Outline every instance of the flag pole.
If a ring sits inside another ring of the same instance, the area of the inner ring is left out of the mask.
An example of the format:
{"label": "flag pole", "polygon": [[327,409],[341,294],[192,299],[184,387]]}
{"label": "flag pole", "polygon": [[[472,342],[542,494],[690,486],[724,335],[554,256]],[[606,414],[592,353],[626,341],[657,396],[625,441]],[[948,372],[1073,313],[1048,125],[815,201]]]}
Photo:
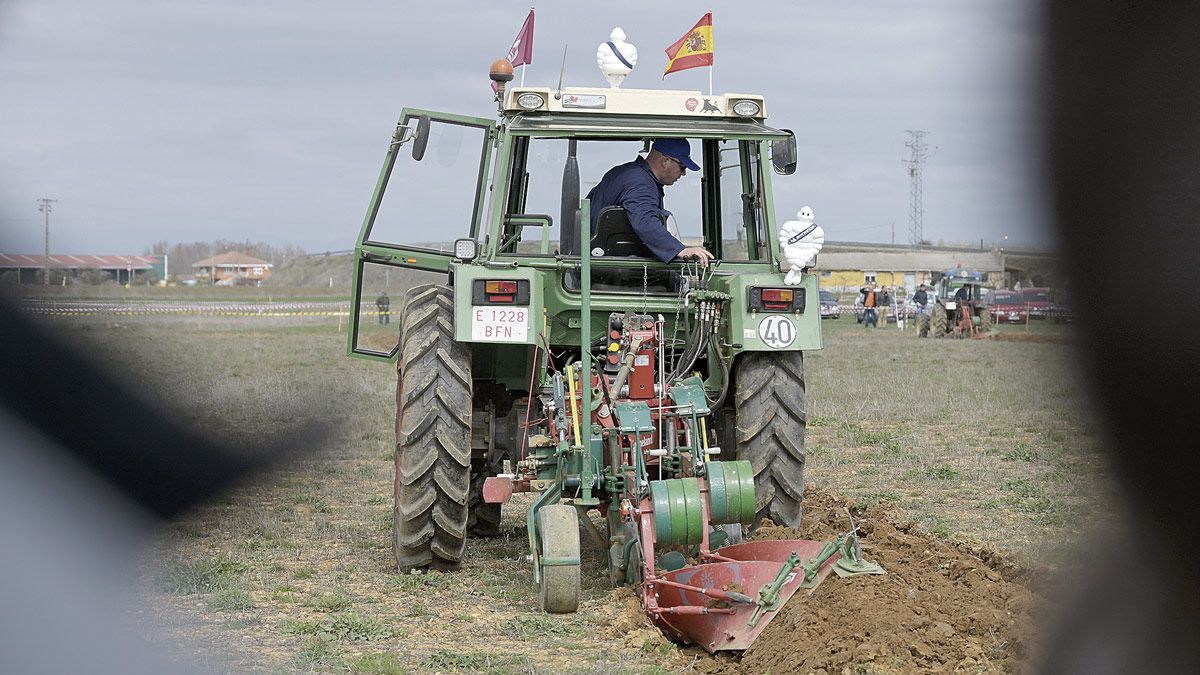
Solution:
{"label": "flag pole", "polygon": [[[715,37],[713,46],[713,62],[710,66],[709,75],[709,96],[713,97],[713,71],[715,68]],[[715,25],[713,25],[712,9],[710,8],[709,12],[710,18],[710,35],[715,32]]]}
{"label": "flag pole", "polygon": [[[520,86],[524,86],[525,73],[528,64],[523,64],[521,67],[521,79]],[[534,6],[530,6],[530,11],[531,15],[534,12],[535,8]]]}

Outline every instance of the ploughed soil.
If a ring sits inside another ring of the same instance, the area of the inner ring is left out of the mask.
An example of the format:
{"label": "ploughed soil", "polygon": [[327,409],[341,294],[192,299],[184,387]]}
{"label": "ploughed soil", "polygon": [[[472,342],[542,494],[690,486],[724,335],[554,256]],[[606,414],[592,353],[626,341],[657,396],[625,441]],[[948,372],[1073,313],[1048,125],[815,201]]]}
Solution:
{"label": "ploughed soil", "polygon": [[1005,333],[992,333],[985,336],[986,339],[1005,342],[1030,342],[1064,344],[1073,344],[1075,340],[1073,335],[1069,334],[1020,333],[1014,332],[1007,332]]}
{"label": "ploughed soil", "polygon": [[806,491],[804,518],[800,530],[763,524],[753,538],[830,540],[850,529],[849,513],[859,527],[864,559],[882,564],[888,574],[840,578],[832,574],[809,595],[798,593],[784,606],[751,647],[740,656],[709,657],[696,651],[695,670],[707,673],[914,673],[937,672],[1014,672],[1020,669],[1025,656],[1032,650],[1032,615],[1036,601],[1018,567],[993,551],[950,543],[924,532],[887,501],[862,511],[850,500],[817,488]]}

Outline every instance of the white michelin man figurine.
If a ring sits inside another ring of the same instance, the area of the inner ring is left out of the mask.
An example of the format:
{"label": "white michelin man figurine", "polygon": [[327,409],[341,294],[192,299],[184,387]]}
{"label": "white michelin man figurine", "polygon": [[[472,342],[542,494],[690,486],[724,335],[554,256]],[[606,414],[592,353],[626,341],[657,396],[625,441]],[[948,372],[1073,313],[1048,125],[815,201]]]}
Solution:
{"label": "white michelin man figurine", "polygon": [[596,56],[597,64],[612,88],[618,88],[627,75],[631,72],[638,60],[637,50],[635,46],[625,41],[626,34],[620,27],[616,27],[610,34],[610,39],[598,46]]}
{"label": "white michelin man figurine", "polygon": [[822,247],[825,238],[823,229],[814,222],[814,215],[811,207],[805,206],[797,213],[797,220],[786,221],[780,228],[779,237],[782,254],[786,262],[782,267],[787,270],[784,282],[788,285],[798,285],[801,280],[803,268],[814,263],[816,255]]}

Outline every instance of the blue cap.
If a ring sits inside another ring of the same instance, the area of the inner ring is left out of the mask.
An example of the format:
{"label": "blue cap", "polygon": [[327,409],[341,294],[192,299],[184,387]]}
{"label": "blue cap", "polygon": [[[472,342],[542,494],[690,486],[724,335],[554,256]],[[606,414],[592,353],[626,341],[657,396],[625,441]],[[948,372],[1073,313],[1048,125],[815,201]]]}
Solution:
{"label": "blue cap", "polygon": [[693,171],[699,171],[700,167],[690,158],[690,144],[688,140],[683,138],[661,138],[654,141],[652,149],[662,154],[673,158],[679,161],[687,169]]}

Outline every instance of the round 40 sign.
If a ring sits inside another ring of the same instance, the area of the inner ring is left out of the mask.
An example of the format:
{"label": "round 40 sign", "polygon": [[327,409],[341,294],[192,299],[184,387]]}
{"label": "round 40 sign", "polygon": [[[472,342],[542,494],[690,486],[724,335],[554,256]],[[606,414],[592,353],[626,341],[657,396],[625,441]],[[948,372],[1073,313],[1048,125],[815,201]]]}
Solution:
{"label": "round 40 sign", "polygon": [[774,349],[783,349],[788,347],[794,342],[796,335],[796,329],[790,320],[783,316],[767,316],[760,322],[758,330],[759,337],[764,344]]}

